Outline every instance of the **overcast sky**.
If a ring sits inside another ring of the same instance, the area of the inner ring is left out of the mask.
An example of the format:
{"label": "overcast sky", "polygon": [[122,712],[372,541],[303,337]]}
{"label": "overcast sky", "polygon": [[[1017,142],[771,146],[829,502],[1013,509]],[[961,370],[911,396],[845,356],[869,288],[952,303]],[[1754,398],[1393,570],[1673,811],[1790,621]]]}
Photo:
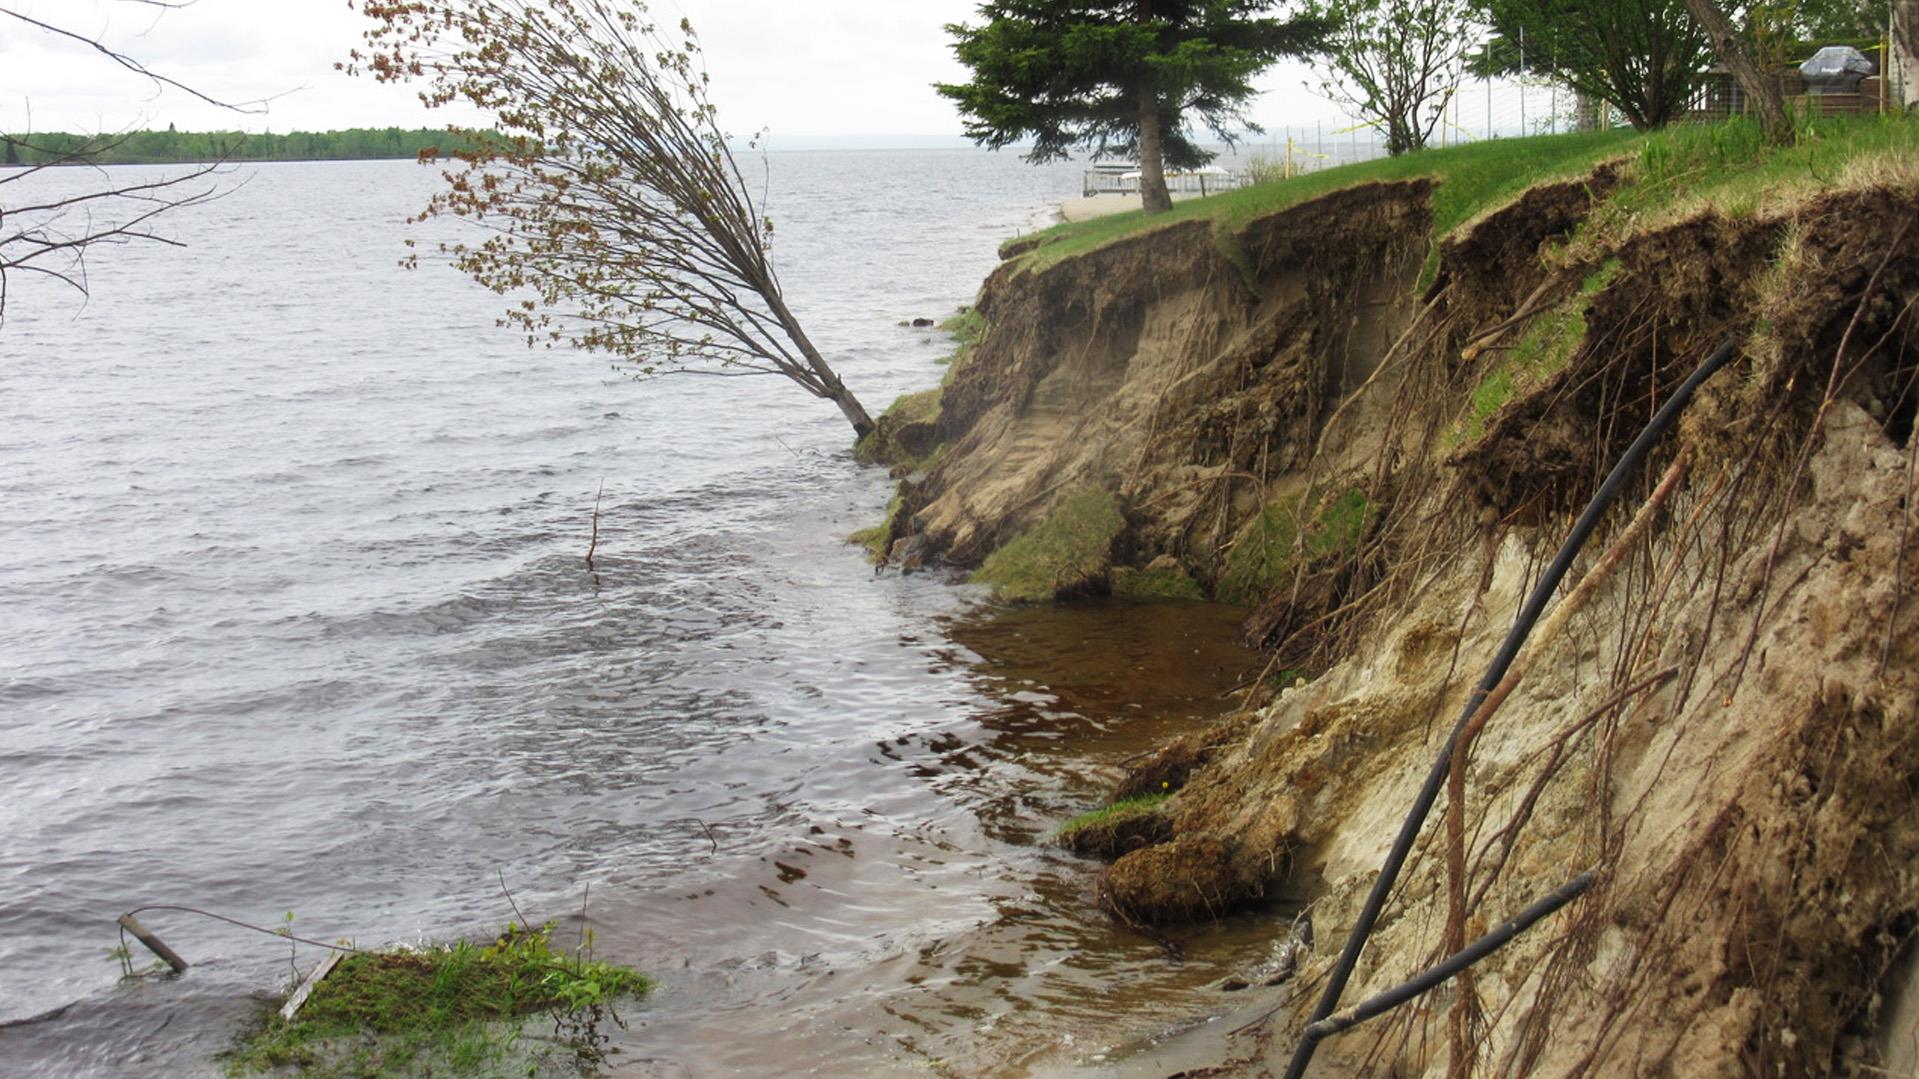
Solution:
{"label": "overcast sky", "polygon": [[[183,130],[232,129],[279,132],[363,126],[438,126],[456,117],[423,111],[409,90],[344,76],[331,67],[358,43],[364,17],[342,0],[197,0],[184,10],[164,11],[130,0],[8,0],[4,7],[102,41],[153,69],[222,101],[271,100],[262,115],[240,115],[206,106],[174,88],[161,89],[82,46],[0,15],[0,130],[109,130],[176,125]],[[690,16],[703,41],[723,126],[739,134],[765,127],[780,136],[959,136],[962,126],[950,103],[934,94],[930,83],[964,79],[942,26],[974,17],[974,0],[657,0],[650,5],[658,22]],[[1338,110],[1300,88],[1306,72],[1291,65],[1268,72],[1251,114],[1267,126],[1338,120]]]}

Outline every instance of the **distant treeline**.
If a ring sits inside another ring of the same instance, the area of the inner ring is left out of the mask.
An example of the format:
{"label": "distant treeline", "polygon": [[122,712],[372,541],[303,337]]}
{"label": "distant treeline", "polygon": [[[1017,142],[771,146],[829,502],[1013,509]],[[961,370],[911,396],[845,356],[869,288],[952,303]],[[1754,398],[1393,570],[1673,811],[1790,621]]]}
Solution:
{"label": "distant treeline", "polygon": [[443,130],[388,127],[280,134],[251,134],[237,131],[187,132],[173,130],[139,131],[90,136],[61,133],[0,135],[0,164],[28,165],[76,159],[95,164],[199,163],[217,161],[273,161],[414,158],[427,151],[450,153],[465,146],[467,140]]}

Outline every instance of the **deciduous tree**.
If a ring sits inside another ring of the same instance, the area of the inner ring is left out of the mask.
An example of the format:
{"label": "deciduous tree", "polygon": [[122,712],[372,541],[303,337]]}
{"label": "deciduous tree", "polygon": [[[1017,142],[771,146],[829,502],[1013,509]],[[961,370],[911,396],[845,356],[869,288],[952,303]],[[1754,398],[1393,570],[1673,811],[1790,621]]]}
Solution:
{"label": "deciduous tree", "polygon": [[1229,145],[1245,130],[1258,131],[1243,110],[1254,94],[1251,79],[1281,58],[1312,53],[1331,29],[1325,21],[1307,16],[1273,18],[1274,0],[989,0],[978,7],[979,25],[949,24],[956,54],[973,72],[969,83],[936,85],[939,92],[959,104],[970,139],[996,149],[1033,138],[1028,160],[1039,162],[1063,158],[1073,149],[1089,150],[1094,157],[1136,156],[1140,164],[1142,202],[1149,213],[1171,208],[1164,170],[1199,167],[1215,156],[1196,144],[1186,122],[1192,117]]}
{"label": "deciduous tree", "polygon": [[1892,6],[1891,0],[1782,0],[1776,3],[1763,6],[1771,12],[1773,21],[1781,23],[1799,40],[1820,43],[1841,39],[1875,39],[1886,33]]}
{"label": "deciduous tree", "polygon": [[1611,104],[1637,129],[1662,127],[1682,114],[1704,76],[1712,54],[1705,37],[1681,0],[1479,0],[1478,7],[1497,37],[1473,59],[1473,72],[1484,75],[1532,74],[1554,79],[1584,96]]}
{"label": "deciduous tree", "polygon": [[1919,109],[1919,0],[1895,0],[1892,6],[1890,53],[1887,74],[1892,76],[1900,87],[1904,106],[1908,111]]}
{"label": "deciduous tree", "polygon": [[1467,51],[1478,39],[1479,28],[1467,0],[1324,0],[1311,10],[1339,27],[1329,47],[1335,73],[1321,81],[1322,92],[1360,117],[1384,128],[1387,151],[1394,155],[1423,148],[1433,136],[1463,76]]}
{"label": "deciduous tree", "polygon": [[717,120],[697,37],[687,20],[662,30],[637,0],[364,0],[367,48],[342,66],[386,82],[416,81],[427,106],[471,105],[491,115],[493,130],[463,132],[473,138],[421,216],[469,219],[486,231],[486,239],[442,245],[456,265],[493,290],[518,297],[502,320],[522,331],[530,345],[565,345],[608,352],[648,374],[778,375],[835,404],[859,435],[872,430],[872,419],[808,337],[787,305],[769,252],[774,223],[762,214]]}

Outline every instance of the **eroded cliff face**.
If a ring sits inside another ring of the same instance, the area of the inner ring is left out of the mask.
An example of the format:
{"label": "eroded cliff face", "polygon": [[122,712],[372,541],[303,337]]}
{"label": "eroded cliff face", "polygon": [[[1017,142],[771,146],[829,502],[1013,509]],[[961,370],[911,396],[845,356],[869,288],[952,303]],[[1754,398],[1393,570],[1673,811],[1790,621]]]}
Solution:
{"label": "eroded cliff face", "polygon": [[919,534],[946,559],[969,566],[1045,516],[1063,495],[1090,483],[1117,493],[1127,516],[1122,564],[1171,556],[1205,581],[1216,576],[1220,551],[1276,478],[1303,468],[1326,411],[1367,377],[1402,314],[1430,232],[1428,182],[1356,187],[1254,224],[1229,258],[1203,221],[1165,229],[1036,271],[1024,260],[1008,262],[986,284],[977,307],[989,330],[956,370],[942,397],[939,436],[949,449],[924,483],[909,486],[895,535]]}
{"label": "eroded cliff face", "polygon": [[[1913,425],[1919,397],[1919,182],[1863,176],[1729,218],[1709,208],[1639,223],[1609,206],[1618,170],[1534,191],[1446,239],[1431,286],[1414,288],[1428,249],[1428,184],[1364,185],[1262,220],[1225,241],[1189,224],[1037,270],[1009,261],[981,295],[990,330],[948,386],[939,427],[949,449],[906,496],[894,529],[972,565],[1088,485],[1112,493],[1124,521],[1107,554],[1113,566],[1175,565],[1211,592],[1241,587],[1255,606],[1247,633],[1272,650],[1287,687],[1214,730],[1193,732],[1135,773],[1177,792],[1101,876],[1100,901],[1139,923],[1194,918],[1269,895],[1310,901],[1321,947],[1269,1040],[1242,1047],[1246,1069],[1286,1052],[1423,776],[1543,564],[1617,455],[1703,356],[1729,336],[1743,344],[1650,458],[1567,579],[1583,604],[1534,635],[1517,689],[1468,748],[1455,831],[1436,812],[1345,996],[1349,1003],[1403,979],[1582,871],[1597,870],[1594,890],[1459,981],[1322,1049],[1326,1072],[1439,1073],[1468,1061],[1485,1074],[1806,1074],[1911,1063],[1883,1032],[1887,975],[1919,926],[1919,580]],[[1065,591],[1103,587],[1098,573],[1060,582]]]}

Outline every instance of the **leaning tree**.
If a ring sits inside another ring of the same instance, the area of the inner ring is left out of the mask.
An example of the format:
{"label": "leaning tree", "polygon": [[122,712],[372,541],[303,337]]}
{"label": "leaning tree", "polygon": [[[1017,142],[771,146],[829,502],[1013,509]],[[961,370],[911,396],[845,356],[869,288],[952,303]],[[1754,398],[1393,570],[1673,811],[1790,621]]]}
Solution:
{"label": "leaning tree", "polygon": [[837,406],[859,435],[868,433],[874,422],[811,341],[787,305],[769,253],[773,226],[756,203],[717,121],[697,36],[686,19],[670,30],[655,26],[640,0],[364,0],[367,46],[341,67],[386,82],[418,81],[424,105],[476,107],[493,120],[490,130],[455,130],[469,145],[453,155],[459,162],[417,220],[451,216],[478,224],[486,238],[440,245],[454,264],[497,293],[517,295],[503,319],[536,346],[566,345],[609,353],[646,374],[780,375]]}
{"label": "leaning tree", "polygon": [[1715,0],[1683,0],[1684,5],[1703,31],[1720,62],[1732,75],[1749,100],[1769,141],[1776,145],[1791,146],[1796,140],[1796,128],[1785,110],[1779,82],[1760,70],[1745,39],[1734,28],[1731,21]]}
{"label": "leaning tree", "polygon": [[1148,213],[1171,209],[1163,170],[1202,166],[1216,155],[1199,148],[1188,131],[1185,118],[1193,115],[1221,140],[1231,145],[1242,130],[1259,131],[1243,110],[1255,93],[1251,79],[1281,58],[1311,54],[1330,28],[1324,21],[1308,17],[1269,18],[1275,0],[989,0],[979,5],[980,25],[950,24],[956,55],[973,73],[969,83],[935,85],[939,93],[959,104],[968,138],[995,149],[1033,138],[1027,159],[1036,163],[1065,158],[1072,149],[1089,149],[1094,157],[1136,156],[1140,164],[1142,204]]}

